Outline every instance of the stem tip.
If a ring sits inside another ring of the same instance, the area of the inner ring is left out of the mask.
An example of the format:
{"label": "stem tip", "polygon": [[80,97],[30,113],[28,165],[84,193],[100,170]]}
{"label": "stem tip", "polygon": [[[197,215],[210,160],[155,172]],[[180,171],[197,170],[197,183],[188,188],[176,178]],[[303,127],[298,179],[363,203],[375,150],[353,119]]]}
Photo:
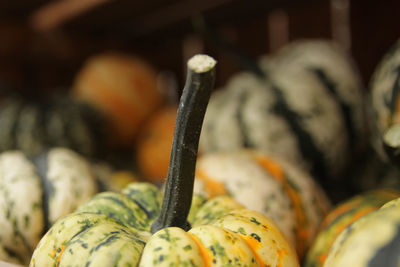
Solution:
{"label": "stem tip", "polygon": [[204,54],[198,54],[189,59],[187,64],[190,69],[197,73],[203,73],[208,71],[213,68],[216,64],[217,63],[216,60],[209,56]]}

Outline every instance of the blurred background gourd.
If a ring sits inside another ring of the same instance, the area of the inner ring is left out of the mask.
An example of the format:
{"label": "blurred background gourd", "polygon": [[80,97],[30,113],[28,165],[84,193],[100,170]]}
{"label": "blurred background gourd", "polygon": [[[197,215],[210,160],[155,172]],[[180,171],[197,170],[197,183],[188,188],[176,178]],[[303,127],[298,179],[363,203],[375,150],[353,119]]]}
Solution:
{"label": "blurred background gourd", "polygon": [[358,71],[350,58],[335,44],[319,40],[299,41],[285,47],[275,55],[262,58],[260,64],[266,74],[268,82],[261,82],[256,76],[249,73],[238,74],[231,79],[225,89],[215,93],[214,97],[211,101],[205,121],[200,150],[206,152],[217,151],[228,151],[243,147],[254,148],[265,152],[279,155],[310,171],[317,176],[322,184],[327,179],[337,178],[342,174],[352,158],[362,151],[366,141],[366,127],[363,108],[363,89]]}

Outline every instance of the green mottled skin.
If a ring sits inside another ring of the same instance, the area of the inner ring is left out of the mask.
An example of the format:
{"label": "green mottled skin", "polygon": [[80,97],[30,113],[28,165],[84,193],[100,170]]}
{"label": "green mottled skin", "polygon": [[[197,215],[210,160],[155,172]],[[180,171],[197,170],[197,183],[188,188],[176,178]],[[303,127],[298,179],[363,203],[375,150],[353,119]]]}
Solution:
{"label": "green mottled skin", "polygon": [[48,168],[46,178],[47,187],[52,189],[48,198],[49,220],[51,224],[61,217],[68,214],[91,198],[98,190],[95,179],[91,171],[90,166],[86,160],[78,154],[68,149],[62,148],[54,148],[48,152],[47,161]]}
{"label": "green mottled skin", "polygon": [[188,222],[191,223],[199,219],[195,219],[198,215],[199,217],[198,212],[200,208],[202,208],[207,200],[203,195],[198,194],[194,194],[193,197],[190,211],[188,215]]}
{"label": "green mottled skin", "polygon": [[156,215],[160,213],[160,209],[162,200],[162,195],[156,186],[148,183],[135,183],[127,186],[123,189],[122,193],[126,195],[133,200],[145,210],[148,215],[150,219],[155,219]]}
{"label": "green mottled skin", "polygon": [[222,196],[220,197],[211,199],[204,204],[198,211],[191,222],[193,226],[197,226],[201,225],[208,224],[213,221],[217,218],[220,217],[230,211],[235,209],[239,209],[243,208],[243,206],[231,198],[227,196]]}
{"label": "green mottled skin", "polygon": [[[267,228],[278,229],[272,222],[257,212],[243,210],[241,205],[235,202],[230,197],[222,196],[206,201],[200,196],[194,196],[191,224],[196,225],[188,232],[176,227],[165,228],[151,235],[150,230],[151,224],[158,215],[159,209],[155,206],[160,203],[161,193],[154,191],[154,186],[143,183],[133,183],[123,190],[124,195],[110,192],[98,194],[72,214],[59,220],[46,234],[34,252],[30,265],[32,267],[63,266],[67,267],[90,266],[139,266],[143,267],[152,266],[238,266],[260,266],[257,258],[247,243],[246,238],[257,239],[257,247],[261,248],[260,257],[266,266],[271,265],[276,262],[278,253],[270,244],[271,240],[278,244],[275,248],[280,249],[280,244],[287,252],[281,260],[286,263],[287,267],[298,266],[297,258],[295,252],[283,237],[279,230],[267,232]],[[262,251],[265,246],[276,257],[271,261]],[[238,223],[234,222],[238,216]]]}
{"label": "green mottled skin", "polygon": [[156,232],[151,238],[147,244],[142,254],[142,257],[139,266],[168,266],[172,267],[187,266],[204,266],[199,248],[193,239],[182,229],[175,227],[169,227]]}
{"label": "green mottled skin", "polygon": [[[40,179],[36,173],[33,165],[25,157],[21,152],[13,151],[0,154],[0,246],[4,252],[0,254],[0,260],[8,261],[9,258],[17,258],[19,263],[27,263],[34,248],[39,241],[43,230],[44,225],[42,205],[42,195],[43,193]],[[13,166],[14,170],[10,170],[10,166]]]}
{"label": "green mottled skin", "polygon": [[8,151],[0,154],[0,244],[4,251],[0,254],[0,260],[9,261],[9,257],[17,259],[19,263],[28,264],[33,251],[46,229],[47,224],[51,224],[60,217],[70,213],[86,201],[97,192],[96,183],[86,160],[74,152],[64,148],[52,148],[44,158],[45,166],[42,170],[36,166],[21,151]]}
{"label": "green mottled skin", "polygon": [[133,200],[128,197],[124,195],[113,192],[105,192],[97,195],[78,209],[77,212],[86,212],[106,215],[121,224],[124,225],[142,230],[147,230],[150,224],[150,221],[145,212]]}
{"label": "green mottled skin", "polygon": [[211,225],[204,225],[191,229],[189,232],[197,238],[203,245],[208,253],[212,263],[219,266],[256,266],[256,258],[249,247],[244,240],[234,233],[226,229]]}

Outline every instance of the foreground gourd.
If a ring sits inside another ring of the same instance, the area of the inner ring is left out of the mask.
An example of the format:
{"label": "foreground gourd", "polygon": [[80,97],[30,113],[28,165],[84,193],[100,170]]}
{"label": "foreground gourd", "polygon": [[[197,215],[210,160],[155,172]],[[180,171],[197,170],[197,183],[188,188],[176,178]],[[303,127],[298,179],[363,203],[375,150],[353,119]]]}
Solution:
{"label": "foreground gourd", "polygon": [[[58,221],[43,238],[35,251],[31,262],[31,266],[209,266],[299,266],[295,253],[276,225],[259,213],[244,209],[236,202],[225,195],[205,202],[199,197],[192,198],[194,174],[197,153],[198,139],[204,114],[213,83],[215,61],[207,56],[199,55],[192,58],[188,63],[188,77],[179,108],[166,187],[161,209],[161,194],[153,185],[145,183],[136,183],[129,186],[124,190],[124,194],[104,193],[98,195],[77,210],[77,212]],[[192,205],[191,213],[187,216]]]}
{"label": "foreground gourd", "polygon": [[400,193],[393,190],[374,190],[355,196],[348,200],[339,204],[336,208],[332,210],[324,220],[321,226],[321,231],[319,232],[307,254],[304,264],[305,267],[321,267],[323,266],[329,251],[336,239],[343,230],[363,216],[378,209],[387,202],[400,197]]}
{"label": "foreground gourd", "polygon": [[344,229],[335,241],[332,246],[325,262],[324,267],[350,266],[355,267],[393,267],[398,266],[400,259],[400,197],[387,203],[379,209],[364,216],[356,221],[348,227]]}

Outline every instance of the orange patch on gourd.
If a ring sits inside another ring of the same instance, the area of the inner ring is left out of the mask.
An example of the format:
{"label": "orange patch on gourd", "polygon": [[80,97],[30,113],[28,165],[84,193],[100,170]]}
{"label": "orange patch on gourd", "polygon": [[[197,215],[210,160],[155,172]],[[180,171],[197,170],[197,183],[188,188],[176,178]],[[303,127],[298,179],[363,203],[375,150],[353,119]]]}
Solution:
{"label": "orange patch on gourd", "polygon": [[257,251],[263,246],[263,244],[251,236],[247,236],[239,233],[237,233],[243,241],[245,241],[255,256],[256,259],[260,266],[264,266],[265,265],[263,261],[259,255]]}
{"label": "orange patch on gourd", "polygon": [[335,209],[329,213],[322,223],[321,226],[321,230],[330,224],[337,218],[343,214],[347,213],[348,212],[358,206],[359,206],[362,201],[361,197],[360,197],[358,198],[357,198],[352,201],[346,202],[342,204]]}
{"label": "orange patch on gourd", "polygon": [[56,265],[57,266],[59,266],[61,258],[66,247],[64,244],[61,248],[61,250],[57,258]]}
{"label": "orange patch on gourd", "polygon": [[293,205],[296,219],[298,223],[298,226],[296,234],[296,246],[298,254],[302,257],[305,252],[306,248],[303,244],[310,239],[311,233],[304,227],[308,224],[308,220],[304,214],[304,209],[300,195],[298,193],[290,184],[286,179],[284,172],[281,166],[268,157],[255,154],[251,154],[259,164],[262,167],[275,179],[280,182],[283,186],[283,188]]}
{"label": "orange patch on gourd", "polygon": [[94,106],[104,113],[109,120],[110,124],[112,141],[118,144],[131,144],[139,126],[144,120],[162,101],[162,97],[158,90],[156,73],[144,62],[136,58],[121,54],[110,53],[93,57],[88,60],[77,76],[73,88],[73,95],[77,98],[86,102]]}
{"label": "orange patch on gourd", "polygon": [[336,228],[336,237],[346,228],[358,219],[367,214],[378,209],[378,207],[367,207],[363,209],[354,213],[350,220],[346,223]]}
{"label": "orange patch on gourd", "polygon": [[186,233],[189,234],[189,235],[197,245],[200,251],[201,256],[205,264],[205,267],[210,267],[210,262],[212,262],[213,257],[211,256],[209,252],[203,245],[199,240],[197,237],[192,234],[188,232]]}
{"label": "orange patch on gourd", "polygon": [[277,251],[278,253],[278,262],[277,267],[285,267],[282,262],[285,256],[289,254],[287,250],[283,249]]}
{"label": "orange patch on gourd", "polygon": [[[321,263],[321,267],[323,265],[334,242],[339,235],[343,230],[349,226],[358,219],[367,214],[378,209],[378,207],[367,207],[355,213],[354,213],[350,220],[346,223],[337,227],[334,234],[335,238],[332,239],[326,251],[318,255],[317,260]],[[355,205],[350,205],[352,206],[346,205],[350,203],[346,203],[342,205],[346,206],[346,208],[345,209],[341,209],[341,205],[337,208],[341,210],[341,214],[340,212],[339,215],[345,213],[345,212],[355,208],[357,206]],[[353,202],[350,202],[354,204],[355,202],[359,203],[361,201],[357,201]]]}
{"label": "orange patch on gourd", "polygon": [[204,188],[209,196],[210,198],[215,197],[221,195],[225,195],[229,193],[226,189],[225,185],[221,182],[217,181],[217,180],[210,177],[202,170],[198,168],[196,171],[196,178],[202,180],[204,184],[205,188]]}
{"label": "orange patch on gourd", "polygon": [[56,249],[53,249],[52,254],[51,252],[51,257],[54,258],[56,254]]}

